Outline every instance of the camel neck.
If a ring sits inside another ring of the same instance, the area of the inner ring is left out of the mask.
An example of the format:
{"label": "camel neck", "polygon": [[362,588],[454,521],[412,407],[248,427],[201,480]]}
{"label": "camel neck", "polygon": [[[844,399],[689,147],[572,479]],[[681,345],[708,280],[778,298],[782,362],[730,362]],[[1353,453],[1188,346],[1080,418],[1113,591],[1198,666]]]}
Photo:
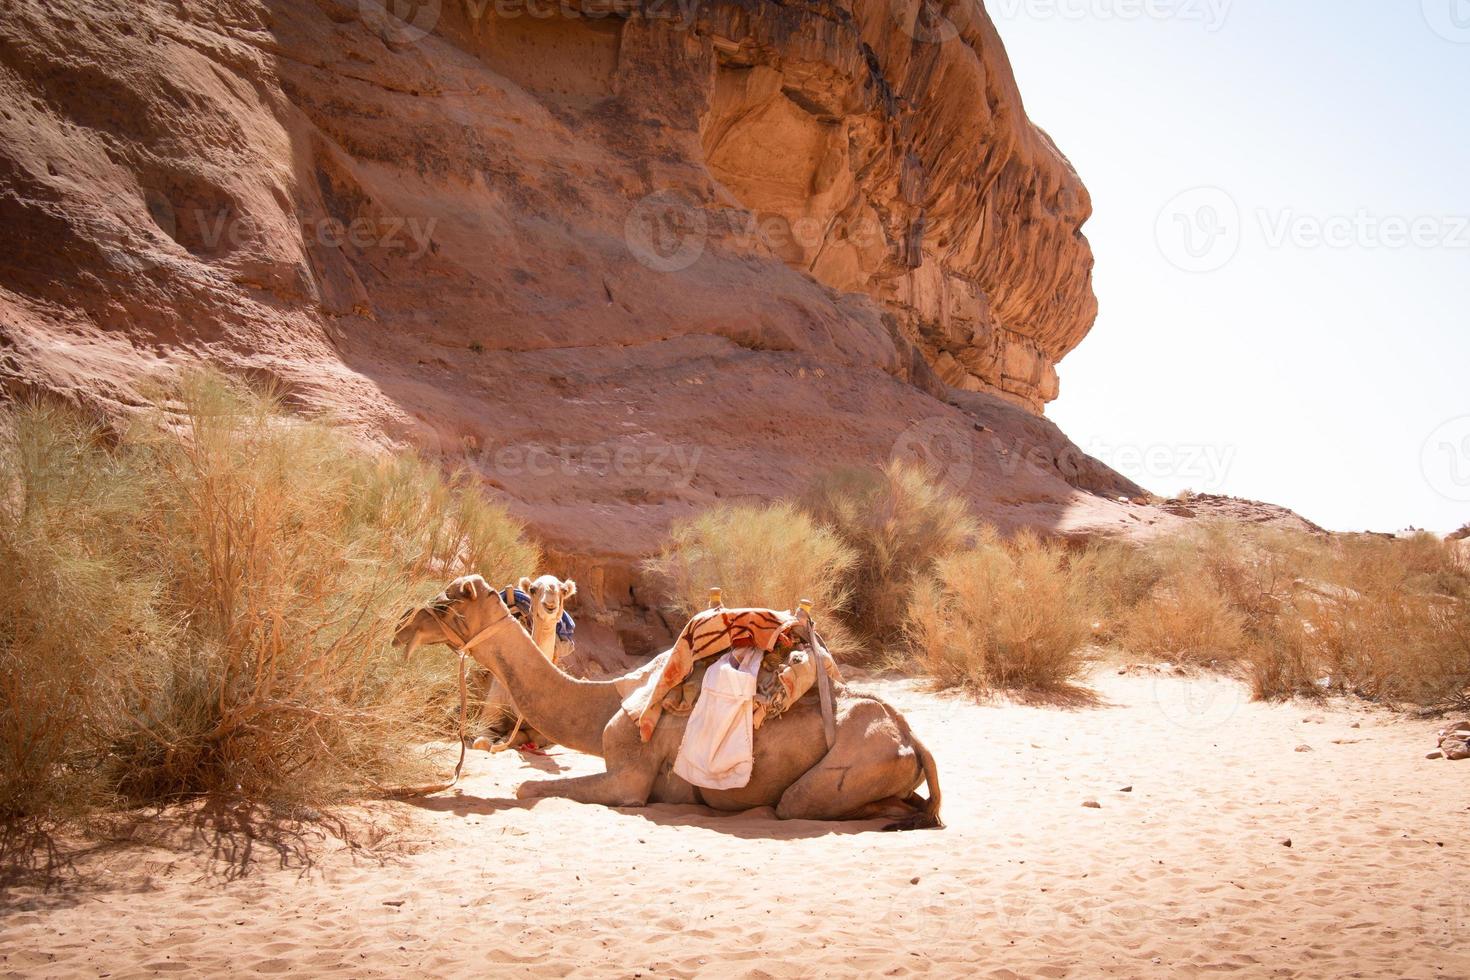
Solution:
{"label": "camel neck", "polygon": [[472,649],[471,655],[500,679],[514,699],[519,711],[531,725],[559,743],[575,750],[599,756],[603,754],[602,733],[608,722],[621,707],[621,698],[612,682],[594,682],[575,679],[555,667],[521,628],[498,630]]}
{"label": "camel neck", "polygon": [[555,660],[556,631],[557,619],[550,619],[536,615],[533,619],[532,638],[534,643],[548,660]]}

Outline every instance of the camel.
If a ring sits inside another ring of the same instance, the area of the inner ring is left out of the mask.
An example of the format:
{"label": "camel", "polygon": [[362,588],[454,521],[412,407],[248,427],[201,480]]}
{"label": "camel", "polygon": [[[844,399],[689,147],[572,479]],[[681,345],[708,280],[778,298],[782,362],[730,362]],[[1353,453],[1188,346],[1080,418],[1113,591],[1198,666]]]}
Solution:
{"label": "camel", "polygon": [[[735,811],[770,805],[781,819],[836,820],[886,818],[895,820],[887,829],[939,828],[940,791],[934,759],[897,710],[873,695],[843,690],[836,706],[836,739],[829,750],[816,697],[807,696],[755,732],[753,777],[745,788],[721,790],[698,789],[671,772],[688,718],[665,714],[649,742],[641,741],[636,721],[622,709],[623,694],[648,674],[660,660],[615,680],[596,682],[571,678],[548,660],[510,614],[499,594],[478,575],[457,578],[435,601],[405,617],[393,640],[409,656],[421,646],[442,643],[467,651],[503,683],[531,724],[563,746],[605,759],[606,772],[585,776],[527,781],[516,790],[519,799],[559,798],[614,807],[639,807],[654,803],[701,803],[719,811]],[[928,799],[915,793],[921,783],[927,783]]]}
{"label": "camel", "polygon": [[[533,579],[523,575],[516,587],[531,598],[531,637],[544,656],[555,665],[574,652],[574,641],[558,637],[557,629],[563,617],[566,601],[576,594],[576,584],[571,578],[564,581],[548,573]],[[485,736],[475,739],[474,748],[498,753],[512,747],[544,748],[553,741],[533,727],[524,727],[524,717],[517,709],[513,698],[502,683],[493,676],[481,695],[483,699],[480,717],[493,732],[505,736],[499,741]]]}

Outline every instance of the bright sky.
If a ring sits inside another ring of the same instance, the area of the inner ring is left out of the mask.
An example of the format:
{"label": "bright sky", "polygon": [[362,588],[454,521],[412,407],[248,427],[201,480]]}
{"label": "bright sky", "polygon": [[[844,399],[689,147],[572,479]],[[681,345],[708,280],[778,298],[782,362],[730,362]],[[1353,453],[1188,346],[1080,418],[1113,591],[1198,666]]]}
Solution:
{"label": "bright sky", "polygon": [[1062,395],[1047,412],[1077,443],[1156,492],[1212,491],[1281,503],[1334,530],[1396,530],[1412,525],[1444,533],[1470,520],[1470,0],[987,0],[986,5],[1008,48],[1029,114],[1069,156],[1092,193],[1096,213],[1085,229],[1096,254],[1095,284],[1102,310],[1093,332],[1061,365]]}

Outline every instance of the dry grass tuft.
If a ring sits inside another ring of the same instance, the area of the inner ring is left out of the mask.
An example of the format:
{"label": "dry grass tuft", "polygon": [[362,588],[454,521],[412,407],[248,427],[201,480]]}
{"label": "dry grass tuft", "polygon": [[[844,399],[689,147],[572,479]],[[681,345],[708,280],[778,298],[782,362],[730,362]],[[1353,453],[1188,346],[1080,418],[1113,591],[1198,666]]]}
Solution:
{"label": "dry grass tuft", "polygon": [[973,547],[938,560],[932,573],[921,578],[912,592],[904,622],[912,661],[943,687],[961,687],[979,694],[998,690],[1053,691],[1070,687],[1087,667],[1085,649],[1091,634],[1092,611],[1083,576],[1074,570],[1064,549],[1027,533],[1003,543],[991,529],[985,529]]}
{"label": "dry grass tuft", "polygon": [[645,562],[645,568],[663,582],[671,611],[682,620],[707,607],[708,587],[721,586],[726,606],[792,609],[800,598],[812,598],[822,633],[835,656],[851,657],[856,651],[852,638],[832,614],[844,608],[849,597],[843,584],[857,557],[833,532],[817,525],[810,517],[787,502],[764,505],[747,504],[719,505],[674,525],[659,554]]}
{"label": "dry grass tuft", "polygon": [[817,481],[803,497],[802,506],[820,524],[830,528],[857,556],[845,578],[851,597],[843,618],[870,650],[883,650],[902,643],[904,617],[915,582],[934,569],[936,562],[971,544],[979,530],[964,501],[944,488],[923,469],[896,461],[879,470],[842,469],[830,472]]}
{"label": "dry grass tuft", "polygon": [[271,800],[329,801],[375,780],[389,781],[415,765],[404,748],[435,733],[453,684],[449,659],[405,663],[388,648],[397,613],[431,586],[471,568],[502,580],[536,567],[537,552],[505,510],[484,500],[465,477],[448,477],[413,457],[369,460],[330,425],[290,418],[275,400],[206,373],[186,375],[111,446],[95,425],[64,409],[33,405],[6,412],[0,467],[0,685],[0,811],[29,815],[111,800],[142,802],[217,792]]}

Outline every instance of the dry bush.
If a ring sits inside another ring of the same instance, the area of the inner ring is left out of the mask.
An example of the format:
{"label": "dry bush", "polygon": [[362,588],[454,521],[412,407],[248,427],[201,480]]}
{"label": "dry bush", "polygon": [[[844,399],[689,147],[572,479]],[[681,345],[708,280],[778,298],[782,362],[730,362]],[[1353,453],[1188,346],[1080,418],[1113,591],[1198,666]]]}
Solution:
{"label": "dry bush", "polygon": [[397,613],[449,576],[473,569],[506,578],[534,567],[536,555],[517,524],[461,478],[445,479],[417,460],[370,461],[330,425],[289,418],[275,401],[208,374],[193,374],[162,396],[164,405],[124,432],[117,447],[102,446],[94,429],[59,409],[25,408],[9,412],[15,448],[5,458],[6,503],[21,513],[0,531],[6,553],[21,555],[0,574],[17,576],[0,616],[3,683],[22,697],[0,709],[8,745],[13,733],[51,733],[40,743],[59,746],[16,776],[13,809],[35,813],[57,803],[48,781],[95,801],[107,794],[138,802],[216,791],[269,799],[327,800],[415,767],[408,746],[432,734],[453,688],[453,658],[404,661],[388,646]]}
{"label": "dry bush", "polygon": [[1202,578],[1191,578],[1160,588],[1133,608],[1121,640],[1127,649],[1185,664],[1208,665],[1236,660],[1244,652],[1246,637],[1244,616],[1220,593],[1214,583]]}
{"label": "dry bush", "polygon": [[1368,535],[1330,536],[1266,530],[1225,523],[1207,523],[1143,545],[1141,555],[1112,544],[1091,548],[1078,560],[1106,636],[1132,650],[1181,662],[1241,668],[1258,698],[1278,698],[1343,690],[1382,700],[1434,704],[1453,703],[1470,684],[1470,649],[1467,645],[1470,576],[1458,563],[1454,546],[1424,533],[1400,540]]}
{"label": "dry bush", "polygon": [[1404,701],[1422,705],[1447,705],[1461,702],[1470,688],[1470,577],[1457,565],[1454,547],[1428,534],[1397,540],[1365,536],[1341,539],[1322,545],[1313,573],[1318,582],[1315,593],[1301,605],[1307,645],[1317,672],[1333,687],[1389,702]]}
{"label": "dry bush", "polygon": [[1072,557],[1070,567],[1081,580],[1093,611],[1095,636],[1100,642],[1107,643],[1119,640],[1132,611],[1149,598],[1166,571],[1156,547],[1125,540],[1103,539],[1090,542]]}
{"label": "dry bush", "polygon": [[726,606],[792,609],[800,598],[811,598],[823,637],[835,655],[849,659],[857,652],[849,635],[833,615],[849,600],[843,584],[857,557],[834,534],[789,503],[719,505],[674,525],[659,554],[645,561],[645,569],[663,582],[671,611],[682,620],[707,607],[709,586],[721,586]]}
{"label": "dry bush", "polygon": [[1299,545],[1285,536],[1251,531],[1220,523],[1209,523],[1152,545],[1160,576],[1146,597],[1124,614],[1120,636],[1123,643],[1131,649],[1195,665],[1233,663],[1245,660],[1256,645],[1274,636],[1278,618],[1289,605],[1305,557]]}
{"label": "dry bush", "polygon": [[0,819],[70,808],[94,798],[102,789],[95,766],[81,763],[95,757],[110,735],[110,719],[94,705],[115,709],[115,686],[128,684],[171,640],[169,625],[159,617],[155,602],[159,585],[154,572],[133,547],[136,520],[148,505],[145,480],[130,460],[107,451],[102,431],[71,412],[49,405],[0,415],[0,715]]}
{"label": "dry bush", "polygon": [[1070,686],[1088,666],[1085,650],[1091,631],[1091,610],[1084,577],[1076,574],[1064,549],[1027,533],[1003,543],[991,529],[984,529],[973,547],[939,560],[932,573],[923,577],[913,590],[904,623],[912,661],[942,687],[962,687],[977,693],[1005,690],[1055,691]]}
{"label": "dry bush", "polygon": [[977,527],[964,501],[946,489],[921,468],[894,460],[881,470],[839,469],[822,476],[803,497],[801,505],[818,523],[830,528],[857,556],[845,579],[852,599],[843,616],[848,625],[872,649],[882,649],[901,642],[905,613],[915,581],[932,570],[936,561],[965,548],[977,535]]}

